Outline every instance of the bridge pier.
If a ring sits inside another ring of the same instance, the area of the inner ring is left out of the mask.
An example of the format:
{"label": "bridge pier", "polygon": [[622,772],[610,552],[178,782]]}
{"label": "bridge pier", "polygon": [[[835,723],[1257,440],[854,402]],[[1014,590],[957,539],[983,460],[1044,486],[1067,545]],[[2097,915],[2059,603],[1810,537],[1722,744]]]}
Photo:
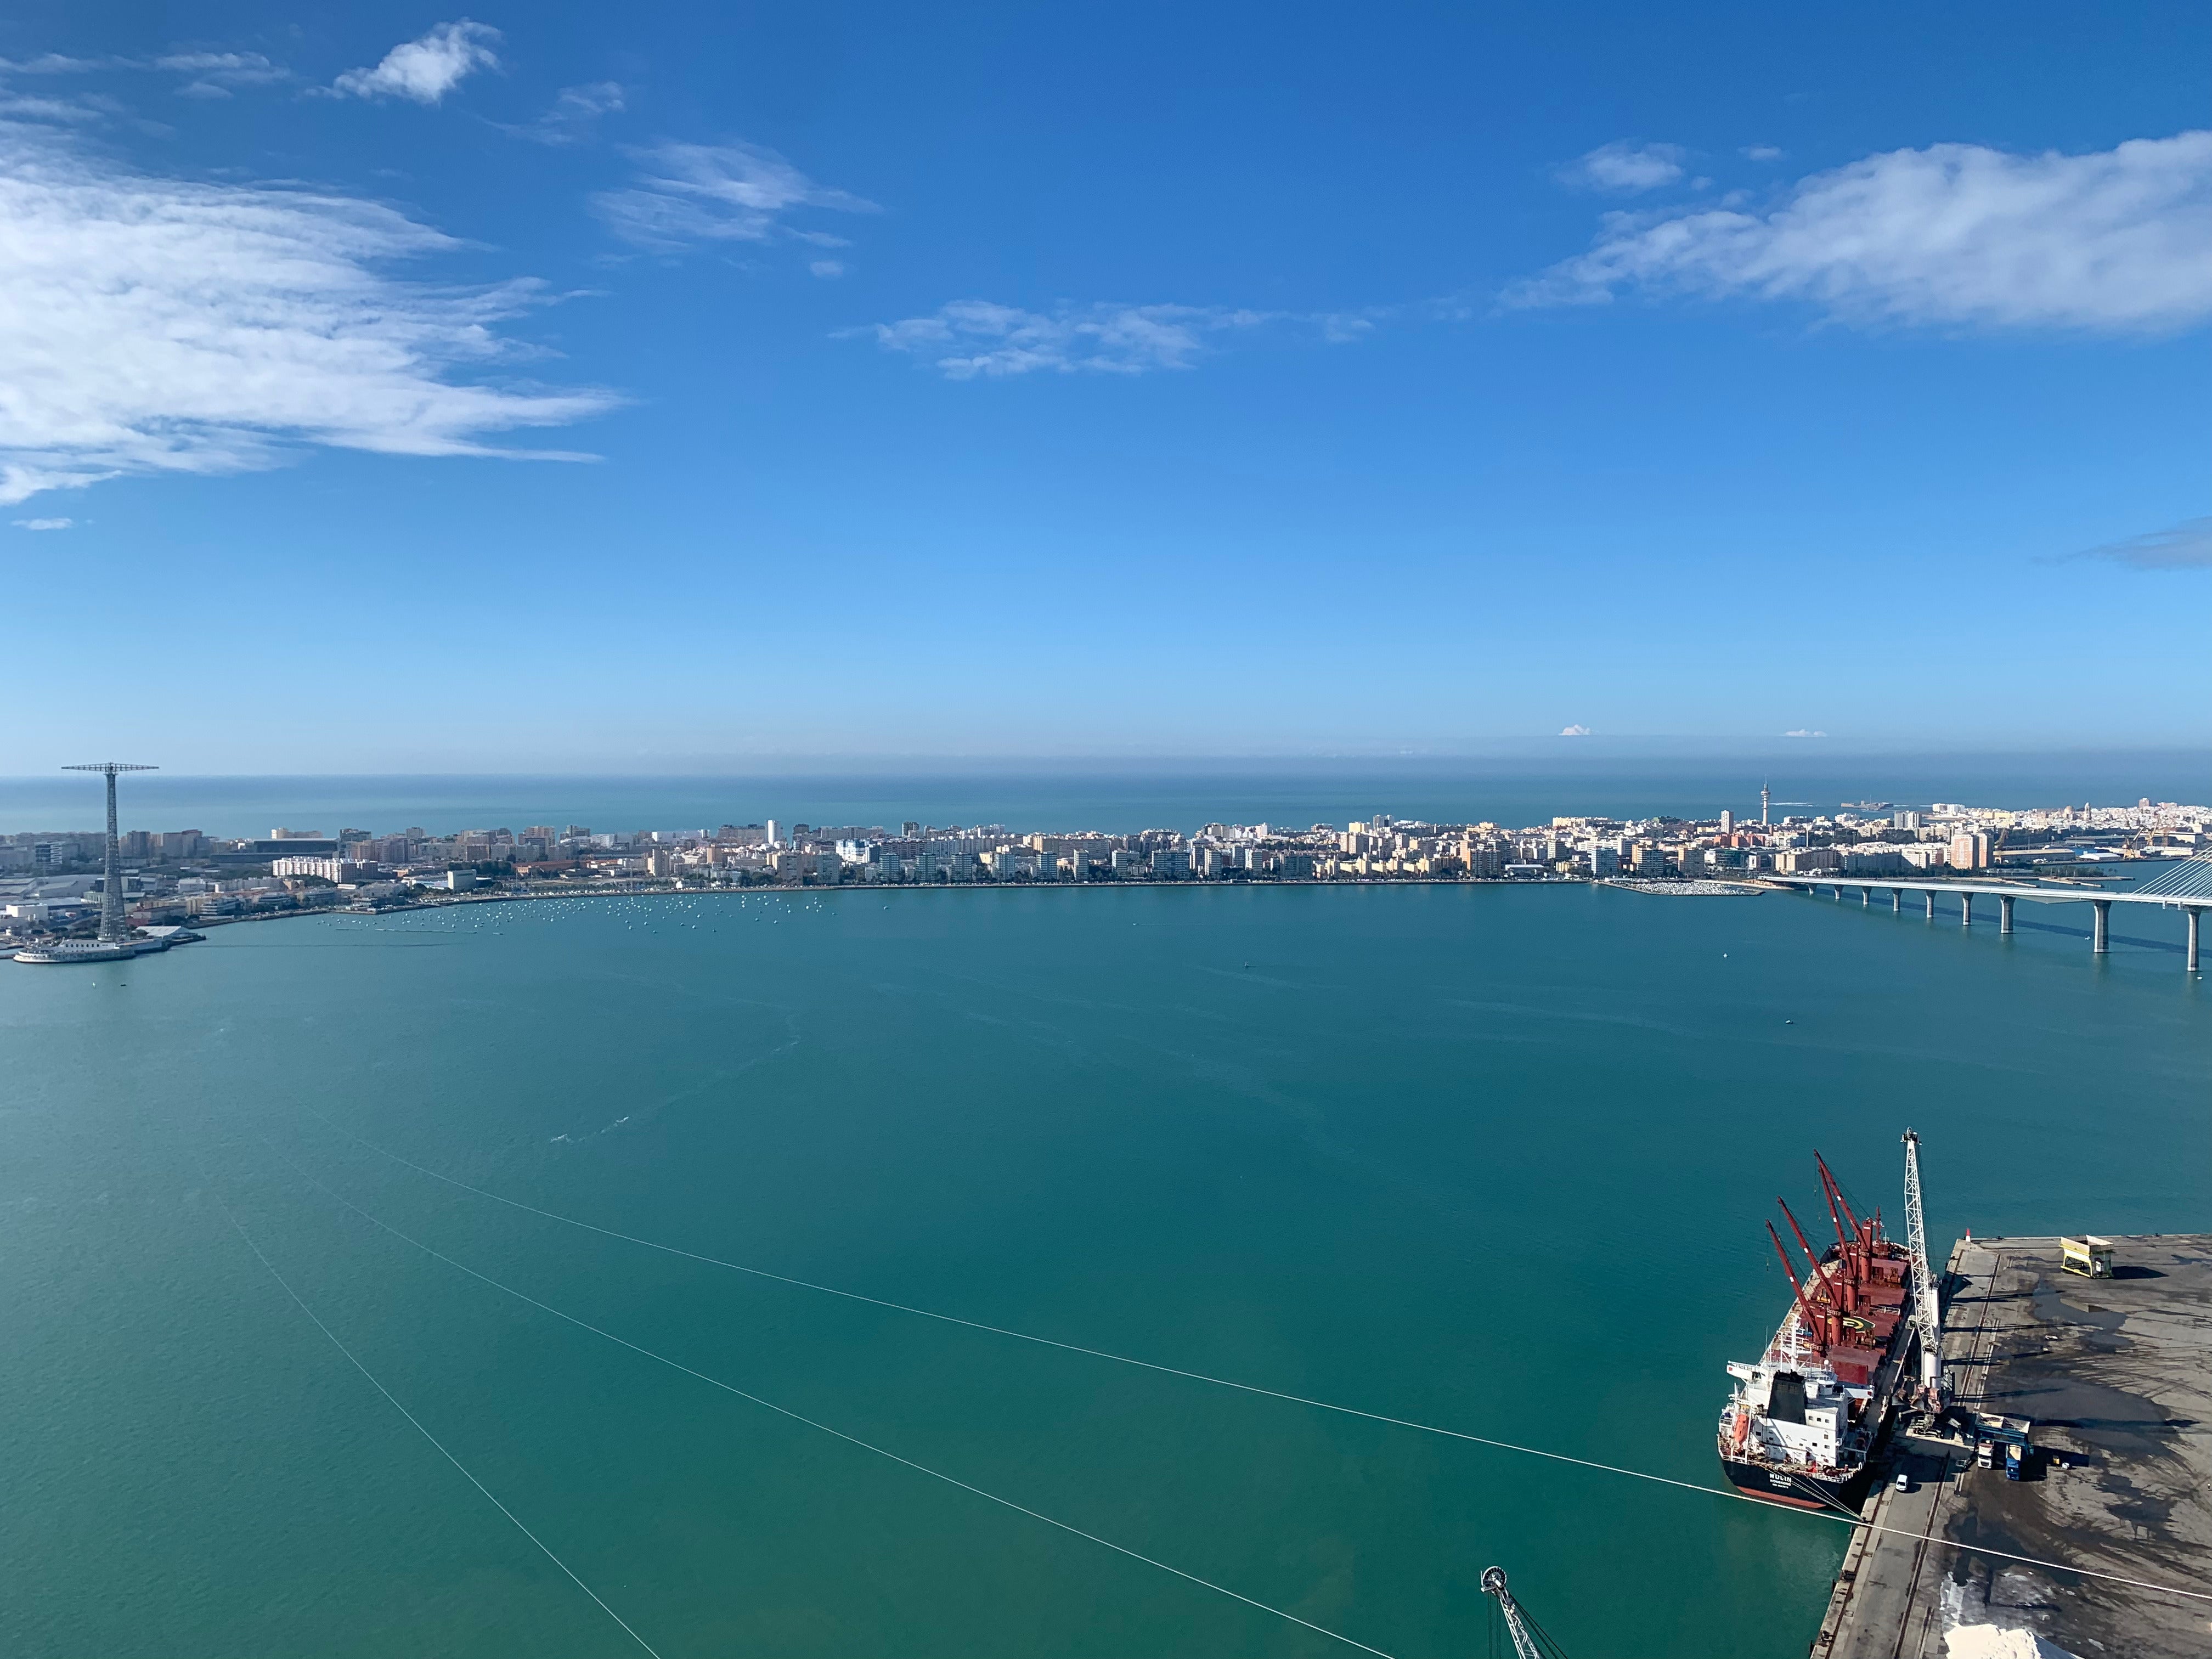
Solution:
{"label": "bridge pier", "polygon": [[1971,927],[1972,921],[1972,906],[1974,895],[1971,892],[1961,893],[1961,914],[1963,927]]}
{"label": "bridge pier", "polygon": [[1925,894],[1926,919],[1931,921],[1936,918],[1936,896],[1932,887]]}
{"label": "bridge pier", "polygon": [[2187,935],[2185,971],[2192,975],[2200,973],[2200,927],[2203,912],[2201,907],[2187,907],[2185,910]]}
{"label": "bridge pier", "polygon": [[1901,914],[1902,896],[1902,888],[1893,888],[1890,890],[1893,895],[1893,908],[1894,913]]}
{"label": "bridge pier", "polygon": [[1863,908],[1870,906],[1870,900],[1871,888],[1863,885],[1860,889],[1862,897]]}
{"label": "bridge pier", "polygon": [[2011,935],[2014,932],[2014,917],[2016,898],[2009,895],[1999,895],[2000,914],[2000,936]]}
{"label": "bridge pier", "polygon": [[2093,933],[2093,953],[2099,954],[2109,953],[2109,912],[2112,901],[2108,899],[2090,901],[2094,914]]}

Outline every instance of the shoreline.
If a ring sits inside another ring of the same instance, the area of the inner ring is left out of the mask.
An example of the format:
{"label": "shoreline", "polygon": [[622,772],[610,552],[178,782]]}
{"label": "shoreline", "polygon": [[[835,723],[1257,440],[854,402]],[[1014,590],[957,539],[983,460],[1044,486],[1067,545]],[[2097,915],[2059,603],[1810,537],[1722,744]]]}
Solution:
{"label": "shoreline", "polygon": [[[1134,889],[1219,890],[1390,888],[1437,886],[1504,888],[1619,886],[1618,881],[1578,877],[1551,877],[1532,879],[1455,877],[1413,877],[1397,878],[1291,879],[1260,881],[1127,879],[1085,882],[848,883],[832,887],[785,884],[725,884],[641,888],[631,885],[460,894],[362,910],[343,906],[329,906],[218,917],[193,917],[188,925],[195,930],[322,916],[365,919],[489,903],[540,902],[568,898],[726,897],[754,895],[821,896],[836,892],[1030,892],[1080,890],[1103,891]],[[1779,889],[1746,887],[1739,890],[1746,897]]]}

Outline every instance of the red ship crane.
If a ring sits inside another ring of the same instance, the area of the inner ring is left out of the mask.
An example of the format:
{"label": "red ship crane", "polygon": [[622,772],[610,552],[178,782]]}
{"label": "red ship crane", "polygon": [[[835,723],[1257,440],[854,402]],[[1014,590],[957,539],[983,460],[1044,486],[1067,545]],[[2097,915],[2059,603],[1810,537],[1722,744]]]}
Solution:
{"label": "red ship crane", "polygon": [[1852,1261],[1852,1240],[1847,1233],[1838,1210],[1841,1196],[1825,1165],[1816,1152],[1816,1163],[1820,1164],[1825,1200],[1838,1237],[1840,1257],[1850,1272]]}
{"label": "red ship crane", "polygon": [[1863,1284],[1873,1279],[1872,1263],[1881,1236],[1881,1227],[1878,1217],[1864,1218],[1854,1213],[1824,1158],[1816,1152],[1816,1164],[1825,1192],[1832,1205],[1840,1206],[1843,1218],[1848,1223],[1852,1242],[1845,1248],[1846,1259],[1850,1262],[1852,1277]]}
{"label": "red ship crane", "polygon": [[1785,1201],[1778,1197],[1778,1204],[1787,1219],[1798,1243],[1832,1306],[1845,1313],[1856,1313],[1858,1302],[1856,1280],[1848,1271],[1848,1259],[1839,1261],[1838,1283],[1832,1280],[1807,1240],[1800,1225]]}
{"label": "red ship crane", "polygon": [[1765,1224],[1788,1276],[1808,1335],[1814,1343],[1825,1348],[1838,1342],[1840,1331],[1831,1331],[1828,1320],[1816,1314],[1803,1291],[1790,1260],[1776,1231],[1770,1221]]}

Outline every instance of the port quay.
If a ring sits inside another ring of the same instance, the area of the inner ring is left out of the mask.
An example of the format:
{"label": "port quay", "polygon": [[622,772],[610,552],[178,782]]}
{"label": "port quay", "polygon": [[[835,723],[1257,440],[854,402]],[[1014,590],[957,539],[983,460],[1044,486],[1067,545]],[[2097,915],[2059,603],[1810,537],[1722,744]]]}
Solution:
{"label": "port quay", "polygon": [[[1953,1420],[1941,1428],[1909,1420],[1896,1426],[1812,1650],[1813,1659],[2040,1659],[2053,1653],[2183,1659],[2212,1651],[2212,1233],[2077,1240],[2095,1251],[2085,1274],[2062,1237],[1967,1238],[1954,1248],[1944,1276],[1942,1347]],[[2146,1581],[2197,1591],[2196,1597],[2146,1591]],[[2054,1571],[2055,1560],[2087,1571]]]}
{"label": "port quay", "polygon": [[218,838],[197,830],[119,830],[116,776],[149,767],[106,761],[73,768],[106,776],[106,832],[31,831],[0,839],[0,945],[25,963],[88,962],[185,943],[193,927],[335,910],[357,913],[538,897],[730,890],[1218,883],[1601,882],[1637,892],[1677,896],[1742,896],[1795,889],[1905,907],[1910,892],[1934,919],[1940,901],[1972,927],[1977,897],[1995,898],[1999,933],[2012,933],[2017,901],[2090,907],[2092,952],[2109,951],[2112,904],[2153,905],[2184,913],[2185,973],[2199,973],[2201,910],[2212,903],[2212,807],[2140,799],[2134,806],[2014,808],[1857,802],[1818,814],[1780,812],[1765,789],[1756,819],[1724,811],[1706,820],[1561,816],[1539,826],[1427,823],[1378,811],[1343,826],[1210,823],[1194,830],[1048,832],[984,825],[817,825],[775,819],[713,829],[616,831],[546,824],[457,831],[275,829],[266,838]]}

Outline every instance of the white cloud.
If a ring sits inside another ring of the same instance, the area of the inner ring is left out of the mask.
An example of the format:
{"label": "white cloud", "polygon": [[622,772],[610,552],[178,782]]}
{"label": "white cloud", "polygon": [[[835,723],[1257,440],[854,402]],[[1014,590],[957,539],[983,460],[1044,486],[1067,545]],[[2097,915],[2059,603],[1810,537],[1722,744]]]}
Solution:
{"label": "white cloud", "polygon": [[1752,145],[1744,148],[1741,152],[1745,158],[1754,161],[1765,162],[1781,159],[1784,153],[1780,149],[1769,145]]}
{"label": "white cloud", "polygon": [[1588,152],[1559,173],[1563,182],[1595,190],[1630,193],[1653,189],[1675,182],[1683,176],[1682,160],[1686,153],[1680,146],[1665,143],[1641,144],[1618,140]]}
{"label": "white cloud", "polygon": [[502,38],[498,29],[465,19],[435,25],[419,39],[394,46],[376,66],[345,71],[332,82],[331,92],[366,99],[399,97],[426,105],[435,105],[476,70],[497,68],[499,61],[491,46]]}
{"label": "white cloud", "polygon": [[1585,725],[1577,723],[1570,725],[1562,729],[1559,735],[1564,738],[1580,738],[1592,735],[1592,729]]}
{"label": "white cloud", "polygon": [[552,146],[562,146],[587,141],[602,116],[625,110],[625,89],[617,82],[605,82],[560,89],[552,106],[535,121],[523,125],[501,125],[501,130],[517,137]]}
{"label": "white cloud", "polygon": [[749,143],[719,146],[669,143],[632,153],[648,168],[630,188],[595,195],[592,204],[616,232],[642,246],[670,250],[699,241],[736,240],[765,242],[781,234],[822,246],[844,246],[842,240],[824,233],[790,230],[781,223],[783,214],[809,206],[847,212],[876,212],[876,204],[842,191],[818,185],[779,154]]}
{"label": "white cloud", "polygon": [[[83,59],[52,54],[21,62],[0,60],[0,74],[52,76],[155,71],[187,76],[185,83],[176,88],[178,95],[203,99],[227,99],[234,95],[234,88],[270,84],[289,80],[292,73],[258,52],[174,51],[150,58],[112,57]],[[12,99],[0,104],[0,112],[39,118],[91,119],[118,112],[112,100],[87,100],[70,109],[38,106],[38,100]]]}
{"label": "white cloud", "polygon": [[485,443],[490,433],[567,423],[602,411],[618,401],[599,390],[556,391],[459,379],[456,369],[494,365],[519,354],[496,325],[544,301],[538,286],[524,281],[473,289],[418,285],[386,274],[390,262],[450,249],[453,240],[386,206],[340,194],[262,185],[188,182],[131,172],[52,130],[0,124],[0,504],[121,474],[224,471],[274,465],[301,443],[412,455],[515,454]]}
{"label": "white cloud", "polygon": [[2212,568],[2212,518],[2197,518],[2160,530],[2090,549],[2075,556],[2105,559],[2146,569]]}
{"label": "white cloud", "polygon": [[1824,731],[1800,728],[1789,731],[1783,734],[1786,738],[1804,739],[1825,738],[1827,735]]}
{"label": "white cloud", "polygon": [[104,118],[104,111],[77,100],[34,96],[0,96],[0,117],[77,124],[100,121]]}
{"label": "white cloud", "polygon": [[884,349],[917,356],[953,380],[1013,376],[1040,371],[1133,374],[1191,367],[1214,336],[1279,320],[1273,314],[1246,310],[1176,305],[1097,304],[1064,307],[1047,315],[977,299],[947,303],[933,314],[845,331],[874,338]]}
{"label": "white cloud", "polygon": [[17,527],[33,532],[47,532],[65,530],[72,526],[76,520],[68,517],[17,519],[12,522]]}
{"label": "white cloud", "polygon": [[1611,215],[1594,249],[1508,291],[1506,304],[1601,303],[1629,290],[1806,301],[1853,321],[2130,331],[2179,327],[2212,316],[2212,132],[2196,131],[2082,155],[2020,155],[1966,143],[1888,152],[1802,179],[1767,214],[1713,210],[1650,217]]}
{"label": "white cloud", "polygon": [[819,278],[832,279],[842,276],[846,272],[847,267],[843,261],[835,259],[823,259],[811,262],[809,267],[810,273]]}
{"label": "white cloud", "polygon": [[192,77],[177,89],[179,95],[205,99],[224,99],[234,96],[233,88],[269,84],[289,79],[289,73],[258,52],[173,52],[151,60],[149,67]]}
{"label": "white cloud", "polygon": [[34,58],[24,60],[0,60],[0,72],[16,74],[78,74],[118,67],[131,67],[131,60],[108,58],[82,58],[49,52]]}

